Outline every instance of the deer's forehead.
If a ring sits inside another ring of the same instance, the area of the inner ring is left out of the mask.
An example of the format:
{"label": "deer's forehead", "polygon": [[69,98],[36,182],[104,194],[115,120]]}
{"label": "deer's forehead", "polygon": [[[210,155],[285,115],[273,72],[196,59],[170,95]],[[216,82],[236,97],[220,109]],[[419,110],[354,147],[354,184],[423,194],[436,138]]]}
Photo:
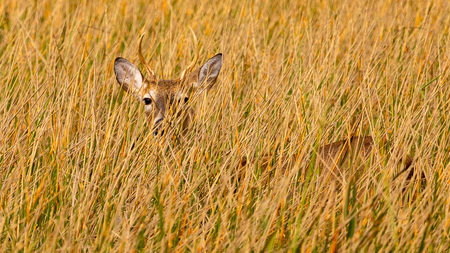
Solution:
{"label": "deer's forehead", "polygon": [[167,92],[176,91],[180,89],[180,80],[158,80],[158,81],[155,86],[156,89],[162,90]]}
{"label": "deer's forehead", "polygon": [[143,89],[144,96],[148,95],[156,99],[157,98],[168,97],[172,96],[176,94],[180,91],[180,81],[178,80],[158,80],[157,82],[149,83],[146,85],[145,89]]}

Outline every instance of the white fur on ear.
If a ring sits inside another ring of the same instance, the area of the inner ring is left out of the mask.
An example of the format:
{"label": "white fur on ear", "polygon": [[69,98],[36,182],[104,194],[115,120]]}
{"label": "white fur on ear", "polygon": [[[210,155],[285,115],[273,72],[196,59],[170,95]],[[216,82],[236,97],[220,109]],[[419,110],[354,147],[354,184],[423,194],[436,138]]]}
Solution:
{"label": "white fur on ear", "polygon": [[201,68],[199,73],[198,82],[196,86],[198,87],[202,87],[202,86],[209,90],[215,82],[220,72],[222,64],[222,55],[223,54],[219,53],[208,60]]}
{"label": "white fur on ear", "polygon": [[124,58],[119,57],[115,59],[114,68],[116,76],[116,79],[121,86],[123,90],[128,92],[132,92],[133,94],[138,95],[138,91],[142,88],[144,79],[141,73],[137,67],[133,64]]}

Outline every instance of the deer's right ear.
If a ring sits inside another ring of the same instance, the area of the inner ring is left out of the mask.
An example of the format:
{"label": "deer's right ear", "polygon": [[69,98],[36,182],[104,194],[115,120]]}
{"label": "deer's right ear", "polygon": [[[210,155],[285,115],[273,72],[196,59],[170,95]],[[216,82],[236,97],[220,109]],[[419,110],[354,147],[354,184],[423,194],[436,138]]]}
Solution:
{"label": "deer's right ear", "polygon": [[123,58],[119,57],[115,59],[114,68],[116,76],[116,79],[124,91],[130,92],[138,96],[139,92],[143,85],[144,79],[141,73],[137,67],[127,60]]}
{"label": "deer's right ear", "polygon": [[223,54],[219,53],[208,60],[200,69],[198,77],[198,81],[194,88],[203,87],[204,87],[208,90],[211,88],[216,81],[221,69],[222,63],[222,55]]}

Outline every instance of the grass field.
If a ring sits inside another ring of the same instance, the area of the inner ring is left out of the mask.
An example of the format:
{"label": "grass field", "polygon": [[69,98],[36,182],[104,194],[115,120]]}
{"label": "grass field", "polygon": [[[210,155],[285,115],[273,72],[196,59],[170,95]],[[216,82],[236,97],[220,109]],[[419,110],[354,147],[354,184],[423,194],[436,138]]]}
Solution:
{"label": "grass field", "polygon": [[[450,4],[447,0],[424,1],[353,1],[349,0],[273,1],[146,1],[49,1],[4,0],[0,5],[0,252],[60,251],[64,252],[197,251],[257,252],[261,251],[342,252],[448,251],[450,247],[450,178],[449,169],[450,125],[449,46]],[[199,39],[199,64],[218,53],[223,53],[223,66],[215,87],[192,102],[196,113],[195,122],[183,138],[168,134],[163,138],[154,138],[142,104],[121,90],[115,79],[113,66],[116,56],[127,58],[142,69],[137,55],[139,36],[145,32],[142,52],[160,78],[176,78],[192,59],[194,48],[190,27]],[[342,176],[342,190],[336,191],[328,181],[317,180],[318,166],[309,162],[319,146],[355,135],[372,135],[378,144],[387,135],[390,149],[377,144],[364,180],[356,182]],[[396,156],[390,150],[402,150],[413,157],[415,168],[427,176],[425,187],[414,184],[405,190],[391,187]],[[270,154],[271,173],[267,180],[260,165],[266,154]],[[249,157],[243,179],[238,182],[236,175],[242,157]],[[288,155],[298,161],[287,171],[278,170]],[[363,189],[367,192],[360,199],[354,195]]]}

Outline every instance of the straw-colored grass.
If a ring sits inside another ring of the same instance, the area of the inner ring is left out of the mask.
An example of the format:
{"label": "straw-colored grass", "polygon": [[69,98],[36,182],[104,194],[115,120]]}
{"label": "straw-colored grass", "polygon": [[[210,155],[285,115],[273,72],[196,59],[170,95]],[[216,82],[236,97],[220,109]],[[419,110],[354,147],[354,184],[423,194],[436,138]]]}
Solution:
{"label": "straw-colored grass", "polygon": [[[392,251],[448,251],[450,246],[449,159],[450,131],[449,45],[450,5],[446,0],[424,1],[353,1],[349,0],[311,1],[174,1],[41,1],[7,0],[0,3],[0,251],[79,251],[244,251]],[[176,78],[191,60],[194,51],[189,26],[199,38],[201,64],[216,53],[223,52],[223,66],[215,88],[193,101],[197,118],[184,138],[154,138],[142,104],[121,90],[115,79],[113,67],[114,59],[120,55],[140,66],[136,49],[140,34],[147,33],[143,43],[144,55],[161,78]],[[390,148],[376,145],[364,179],[357,182],[342,177],[342,190],[334,191],[331,183],[313,176],[318,167],[308,162],[319,146],[354,135],[372,135],[378,144],[387,135]],[[392,166],[398,159],[390,150],[400,149],[413,156],[415,167],[427,176],[426,187],[415,184],[403,191],[392,186]],[[272,154],[270,179],[263,178],[260,164],[267,153]],[[296,165],[285,173],[278,169],[287,156],[296,157]],[[238,181],[236,175],[243,156],[249,157],[244,178]],[[362,198],[355,198],[354,192],[370,188]]]}

